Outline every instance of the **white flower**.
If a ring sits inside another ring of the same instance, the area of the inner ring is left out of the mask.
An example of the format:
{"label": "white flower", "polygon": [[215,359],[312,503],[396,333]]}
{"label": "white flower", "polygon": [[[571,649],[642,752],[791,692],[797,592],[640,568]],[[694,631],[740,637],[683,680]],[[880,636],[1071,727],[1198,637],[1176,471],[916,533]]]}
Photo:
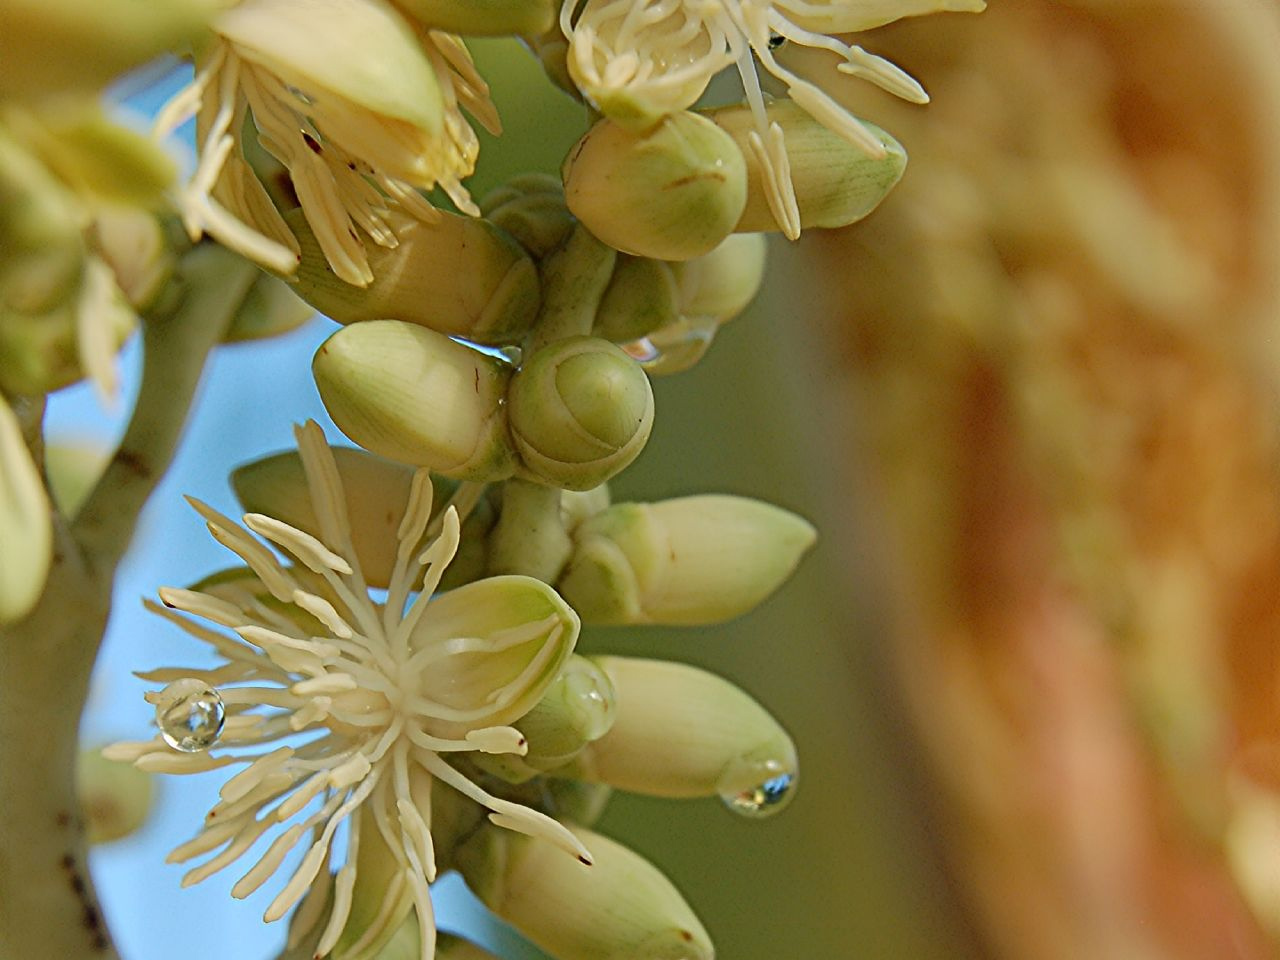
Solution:
{"label": "white flower", "polygon": [[487,90],[461,41],[452,35],[420,29],[383,0],[244,0],[214,20],[215,36],[198,62],[194,82],[172,100],[157,118],[157,133],[164,135],[195,114],[200,162],[182,198],[184,219],[194,239],[204,233],[280,274],[294,271],[299,245],[245,156],[243,138],[247,119],[257,128],[260,145],[285,167],[305,217],[336,274],[351,284],[364,287],[372,278],[360,232],[383,247],[396,247],[397,238],[386,217],[395,204],[423,219],[433,219],[436,211],[417,193],[440,185],[462,211],[479,214],[461,181],[473,172],[478,148],[476,136],[458,108],[464,107],[494,134],[500,127]]}
{"label": "white flower", "polygon": [[862,123],[815,84],[781,65],[773,52],[783,41],[830,51],[840,59],[837,71],[867,80],[906,100],[923,104],[929,97],[915,80],[893,64],[829,34],[865,30],[906,16],[942,10],[981,10],[985,0],[662,0],[563,0],[560,25],[569,42],[568,67],[573,80],[591,102],[614,121],[646,127],[664,115],[691,107],[702,94],[713,75],[736,64],[757,125],[749,144],[760,162],[771,209],[788,238],[799,236],[800,221],[781,127],[768,119],[756,69],[757,61],[784,84],[791,98],[824,125],[876,157],[884,156],[884,145]]}
{"label": "white flower", "polygon": [[246,897],[275,873],[290,850],[308,837],[310,848],[264,915],[268,922],[282,917],[317,883],[306,917],[318,924],[326,898],[332,842],[339,823],[350,821],[343,866],[337,871],[331,909],[316,956],[332,951],[350,917],[363,825],[377,831],[395,862],[389,881],[367,876],[359,897],[367,902],[370,884],[386,883],[372,898],[378,921],[345,937],[346,953],[358,953],[413,905],[418,915],[424,960],[433,956],[435,935],[428,885],[436,876],[429,795],[437,779],[489,810],[494,824],[551,841],[589,864],[590,856],[573,834],[547,815],[488,794],[444,758],[455,751],[524,754],[525,739],[509,724],[533,707],[569,657],[577,637],[579,618],[549,586],[527,577],[492,577],[432,597],[458,545],[460,521],[452,504],[441,515],[439,536],[430,537],[432,485],[425,469],[414,475],[384,604],[371,600],[354,543],[340,473],[318,426],[311,422],[296,433],[320,538],[258,513],[245,516],[245,525],[292,559],[292,568],[240,526],[206,505],[192,500],[215,539],[237,553],[254,575],[193,590],[161,589],[164,604],[234,631],[233,638],[155,604],[151,608],[212,647],[224,661],[216,668],[170,667],[139,675],[172,686],[147,698],[168,712],[178,686],[215,688],[226,708],[225,725],[212,749],[181,752],[162,739],[113,745],[106,754],[152,772],[193,773],[238,764],[248,765],[224,784],[200,834],[171,853],[177,863],[223,848],[184,877],[184,886],[198,882],[237,861],[263,834],[280,829],[270,847],[234,887],[233,896]]}

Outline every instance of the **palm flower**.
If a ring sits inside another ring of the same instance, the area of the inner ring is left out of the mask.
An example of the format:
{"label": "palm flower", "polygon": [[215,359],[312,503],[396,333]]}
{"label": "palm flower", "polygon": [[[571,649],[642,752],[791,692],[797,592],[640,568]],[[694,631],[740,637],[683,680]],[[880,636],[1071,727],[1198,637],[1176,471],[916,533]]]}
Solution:
{"label": "palm flower", "polygon": [[774,53],[785,41],[829,51],[840,58],[836,71],[866,80],[910,102],[927,103],[928,95],[913,78],[888,61],[831,35],[869,29],[907,16],[943,10],[981,10],[982,0],[633,0],[563,0],[560,26],[569,41],[568,71],[581,91],[603,114],[620,123],[646,128],[665,115],[689,108],[701,97],[712,77],[729,66],[737,67],[756,124],[748,143],[761,166],[766,194],[779,225],[792,240],[799,235],[800,223],[782,127],[768,118],[756,63],[784,84],[791,99],[825,126],[878,159],[886,155],[883,141],[821,88],[781,64]]}
{"label": "palm flower", "polygon": [[285,168],[309,225],[335,273],[351,284],[365,287],[372,279],[361,233],[380,246],[395,247],[398,241],[387,214],[398,205],[421,219],[434,219],[435,209],[417,192],[440,186],[462,211],[478,213],[461,181],[474,170],[478,143],[460,108],[465,108],[493,133],[499,126],[487,89],[460,40],[452,35],[426,30],[404,18],[384,0],[244,0],[214,20],[214,37],[198,60],[194,81],[170,102],[157,118],[157,133],[167,133],[195,114],[200,157],[198,168],[182,196],[183,217],[193,238],[204,233],[278,273],[293,272],[300,252],[297,241],[250,162],[255,146],[244,142],[247,120],[256,128],[258,143]]}
{"label": "palm flower", "polygon": [[[172,666],[140,675],[169,685],[147,698],[158,707],[162,737],[110,747],[107,754],[152,772],[189,773],[245,764],[227,783],[198,836],[172,851],[170,861],[181,862],[222,849],[184,877],[184,886],[198,882],[234,863],[263,835],[279,830],[266,852],[232,889],[235,897],[247,896],[278,871],[285,856],[308,836],[310,847],[264,915],[266,922],[281,918],[316,884],[307,919],[318,925],[327,898],[334,831],[348,820],[345,859],[333,883],[332,905],[315,955],[334,950],[351,913],[362,844],[387,849],[393,866],[361,875],[360,903],[374,902],[377,920],[364,931],[348,931],[342,942],[347,953],[357,953],[382,931],[394,930],[411,905],[418,915],[423,960],[434,955],[434,925],[428,885],[437,876],[431,824],[431,785],[437,780],[487,809],[493,824],[548,841],[590,864],[585,846],[561,824],[539,811],[489,794],[444,758],[454,752],[525,755],[526,739],[510,724],[533,708],[566,663],[577,639],[579,618],[549,586],[522,576],[491,577],[433,596],[459,545],[459,515],[452,503],[438,516],[439,534],[432,529],[432,487],[427,470],[413,476],[383,603],[371,599],[337,464],[317,425],[310,423],[296,431],[318,537],[262,514],[247,514],[244,524],[291,559],[288,566],[241,526],[204,504],[192,500],[215,539],[235,552],[252,572],[191,590],[162,589],[155,611],[213,648],[223,662],[212,669]],[[182,708],[204,738],[177,738],[167,721]],[[233,638],[176,613],[180,610],[233,631]]]}

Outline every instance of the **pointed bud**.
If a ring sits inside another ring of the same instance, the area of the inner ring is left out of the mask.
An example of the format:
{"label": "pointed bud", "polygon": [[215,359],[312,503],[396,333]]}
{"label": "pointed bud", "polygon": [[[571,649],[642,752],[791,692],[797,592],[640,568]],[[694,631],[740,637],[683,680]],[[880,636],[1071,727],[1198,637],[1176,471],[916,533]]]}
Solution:
{"label": "pointed bud", "polygon": [[428,28],[465,35],[482,36],[502,36],[539,34],[552,28],[558,4],[550,0],[394,0],[400,8]]}
{"label": "pointed bud", "polygon": [[657,869],[634,852],[583,827],[569,827],[590,850],[595,864],[586,866],[547,843],[487,825],[459,851],[459,867],[471,890],[495,913],[548,953],[566,960],[712,960],[715,954],[706,931],[671,882]]}
{"label": "pointed bud", "polygon": [[0,540],[5,546],[0,552],[0,625],[13,622],[26,615],[37,602],[42,592],[52,558],[52,538],[51,509],[40,474],[25,444],[18,419],[4,399],[0,396]]}
{"label": "pointed bud", "polygon": [[731,232],[741,220],[747,197],[747,169],[742,150],[727,133],[706,118],[686,111],[669,115],[644,132],[632,132],[609,120],[599,121],[570,152],[563,171],[567,206],[595,236],[621,252],[664,260],[686,260],[709,252]]}
{"label": "pointed bud", "polygon": [[577,777],[641,794],[678,798],[718,796],[735,812],[757,816],[778,812],[793,797],[798,767],[795,747],[787,733],[767,711],[737,687],[714,674],[683,664],[666,661],[613,657],[595,659],[611,679],[617,692],[618,714],[611,730],[584,750],[572,768]]}
{"label": "pointed bud", "polygon": [[86,833],[89,844],[108,843],[128,836],[141,827],[150,813],[153,796],[152,776],[131,765],[107,760],[99,749],[85,749],[79,753],[76,770],[77,792],[86,823]]}
{"label": "pointed bud", "polygon": [[646,504],[618,504],[581,523],[574,532],[575,550],[557,586],[588,624],[652,623],[674,625],[691,625],[727,621],[752,609],[785,581],[817,536],[812,526],[800,517],[761,501],[725,495],[701,495]]}
{"label": "pointed bud", "polygon": [[373,278],[365,288],[353,286],[334,274],[301,209],[294,209],[285,218],[301,247],[301,259],[294,278],[297,292],[320,312],[341,323],[390,318],[416,323],[445,334],[485,344],[516,343],[536,320],[540,296],[536,266],[516,241],[489,221],[441,211],[433,223],[393,211],[385,219],[399,241],[394,248],[368,244],[367,257]]}
{"label": "pointed bud", "polygon": [[491,481],[511,475],[514,456],[507,445],[505,399],[510,372],[502,362],[418,325],[392,320],[377,320],[350,325],[336,332],[318,350],[313,361],[313,373],[323,401],[336,425],[360,446],[397,461],[425,466],[456,479]]}
{"label": "pointed bud", "polygon": [[115,76],[169,50],[173,50],[197,37],[217,4],[203,0],[150,0],[146,4],[133,0],[6,0],[4,7],[4,29],[0,31],[0,98],[39,98],[70,91],[96,93]]}
{"label": "pointed bud", "polygon": [[558,178],[547,174],[530,173],[516,177],[487,194],[480,204],[484,216],[512,236],[535,257],[541,259],[563,244],[576,221],[565,204],[563,186]]}
{"label": "pointed bud", "polygon": [[[902,176],[907,162],[906,152],[893,137],[873,125],[861,122],[884,146],[886,154],[878,159],[834,132],[790,100],[774,100],[767,105],[768,119],[782,128],[802,228],[841,227],[860,220],[876,208]],[[748,138],[757,128],[748,105],[720,108],[707,114],[717,125],[731,135],[746,157],[748,192],[743,212],[735,228],[736,232],[776,231],[781,229],[770,210],[758,161],[748,146]]]}
{"label": "pointed bud", "polygon": [[524,465],[537,477],[569,490],[585,490],[599,485],[629,465],[643,449],[652,427],[654,411],[652,390],[643,371],[618,347],[596,337],[572,337],[549,344],[533,354],[512,380],[507,399],[512,437]]}

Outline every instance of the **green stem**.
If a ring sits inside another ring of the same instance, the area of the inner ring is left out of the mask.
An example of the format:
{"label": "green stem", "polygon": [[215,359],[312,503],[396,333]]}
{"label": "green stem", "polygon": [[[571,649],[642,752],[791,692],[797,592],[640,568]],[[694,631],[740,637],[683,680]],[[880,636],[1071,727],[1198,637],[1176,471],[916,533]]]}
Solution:
{"label": "green stem", "polygon": [[488,565],[490,575],[519,574],[535,577],[551,585],[556,581],[568,560],[572,550],[571,540],[565,530],[561,514],[561,489],[517,479],[511,479],[503,484],[501,512],[498,521],[488,537],[489,552]]}
{"label": "green stem", "polygon": [[184,257],[183,287],[172,311],[145,319],[143,384],[125,438],[73,526],[54,511],[54,557],[41,600],[27,617],[0,630],[0,840],[0,940],[5,958],[57,957],[61,960],[113,960],[117,957],[86,867],[86,842],[74,779],[79,723],[93,665],[109,615],[114,574],[143,505],[170,462],[208,352],[219,340],[254,275],[254,268],[225,251],[204,246]]}
{"label": "green stem", "polygon": [[570,336],[591,334],[600,302],[612,276],[617,255],[616,251],[599,241],[579,224],[575,226],[565,244],[544,261],[541,272],[543,299],[538,319],[526,351],[526,357],[547,344]]}

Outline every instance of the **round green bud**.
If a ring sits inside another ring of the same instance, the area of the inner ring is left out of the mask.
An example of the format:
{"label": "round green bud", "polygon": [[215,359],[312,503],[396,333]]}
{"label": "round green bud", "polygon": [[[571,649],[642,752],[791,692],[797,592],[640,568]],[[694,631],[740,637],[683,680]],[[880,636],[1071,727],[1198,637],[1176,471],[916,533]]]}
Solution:
{"label": "round green bud", "polygon": [[759,604],[787,579],[817,536],[812,525],[790,512],[760,501],[725,495],[700,495],[647,504],[619,503],[580,523],[573,532],[574,553],[556,586],[587,623],[691,625],[721,622],[743,614]]}
{"label": "round green bud", "polygon": [[[740,813],[760,815],[779,811],[793,796],[798,767],[795,745],[782,727],[761,705],[734,685],[710,672],[676,662],[618,657],[595,658],[615,686],[618,708],[612,729],[581,752],[571,771],[579,778],[638,793],[677,798],[718,796]],[[763,794],[757,810],[746,809],[755,795]]]}
{"label": "round green bud", "polygon": [[568,763],[589,743],[605,735],[613,725],[616,709],[616,697],[612,683],[606,672],[589,659],[573,655],[538,703],[514,724],[526,737],[528,749],[523,761],[535,769],[549,771]]}
{"label": "round green bud", "polygon": [[312,361],[313,374],[322,399],[335,424],[361,447],[398,461],[426,467],[456,479],[491,481],[511,475],[515,460],[508,443],[504,402],[511,373],[504,363],[421,326],[396,320],[375,320],[343,327],[322,344]]}
{"label": "round green bud", "polygon": [[621,349],[603,340],[591,337],[572,337],[552,343],[535,352],[511,381],[507,404],[512,437],[523,464],[537,478],[569,490],[585,490],[599,485],[632,463],[647,442],[654,416],[653,394],[645,373]]}
{"label": "round green bud", "polygon": [[650,128],[636,133],[608,119],[597,122],[570,152],[563,170],[567,207],[597,238],[624,253],[664,260],[686,260],[709,252],[731,232],[741,219],[747,197],[747,166],[740,148],[729,135],[704,117],[685,111],[669,115]]}
{"label": "round green bud", "polygon": [[[617,258],[611,277],[598,308],[592,334],[620,343],[627,343],[677,321],[680,315],[676,268],[682,265],[649,258],[622,255]],[[698,258],[688,263],[698,263],[703,258]]]}
{"label": "round green bud", "polygon": [[364,288],[353,286],[335,275],[300,209],[295,209],[284,217],[302,249],[293,288],[316,309],[342,324],[384,318],[416,323],[445,334],[485,344],[516,343],[535,322],[540,298],[537,270],[532,260],[512,237],[489,221],[440,211],[436,221],[428,223],[406,214],[391,214],[386,218],[400,242],[393,248],[367,244],[367,256],[374,279]]}
{"label": "round green bud", "polygon": [[599,834],[578,826],[568,827],[592,853],[593,865],[586,866],[547,842],[487,825],[458,850],[458,866],[470,888],[488,908],[552,956],[575,960],[712,960],[715,953],[705,930],[679,892],[662,873],[636,853]]}
{"label": "round green bud", "polygon": [[761,233],[732,234],[709,253],[701,257],[671,265],[679,291],[678,298],[680,316],[688,318],[708,318],[723,323],[739,315],[755,297],[763,281],[766,264],[767,240]]}
{"label": "round green bud", "polygon": [[529,173],[517,177],[489,192],[479,204],[484,217],[510,234],[534,257],[541,259],[563,244],[576,221],[565,204],[563,185],[559,179],[549,174]]}
{"label": "round green bud", "polygon": [[[766,106],[769,122],[778,124],[783,131],[802,228],[841,227],[860,220],[876,208],[902,176],[907,162],[906,150],[890,135],[872,124],[863,123],[885,146],[885,156],[876,158],[828,128],[791,100],[774,100]],[[760,165],[747,145],[749,136],[756,131],[756,122],[747,104],[712,110],[706,115],[731,136],[746,158],[748,192],[735,232],[777,231],[781,229],[768,205]]]}
{"label": "round green bud", "polygon": [[491,36],[529,35],[542,33],[552,28],[559,5],[552,0],[394,0],[397,6],[428,28],[466,35]]}
{"label": "round green bud", "polygon": [[222,341],[227,343],[259,340],[281,335],[296,329],[316,315],[316,309],[297,296],[292,286],[275,277],[264,273],[255,277],[231,321]]}

